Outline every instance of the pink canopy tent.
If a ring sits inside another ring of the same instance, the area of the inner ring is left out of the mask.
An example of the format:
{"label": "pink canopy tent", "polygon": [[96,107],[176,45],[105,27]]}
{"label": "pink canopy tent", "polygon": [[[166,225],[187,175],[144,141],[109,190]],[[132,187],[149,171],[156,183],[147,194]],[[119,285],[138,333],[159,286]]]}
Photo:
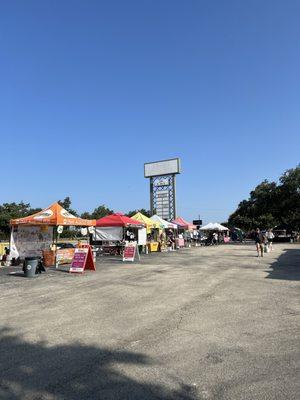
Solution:
{"label": "pink canopy tent", "polygon": [[179,226],[179,228],[187,230],[194,230],[198,228],[190,222],[188,222],[181,217],[177,217],[176,219],[171,222]]}

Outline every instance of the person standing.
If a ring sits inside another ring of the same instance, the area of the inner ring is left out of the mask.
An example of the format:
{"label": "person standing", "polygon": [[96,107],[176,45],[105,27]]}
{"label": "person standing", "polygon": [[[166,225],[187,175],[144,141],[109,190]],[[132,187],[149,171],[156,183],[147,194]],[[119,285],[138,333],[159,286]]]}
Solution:
{"label": "person standing", "polygon": [[268,245],[271,252],[273,249],[273,244],[274,234],[272,230],[273,229],[269,229],[266,234],[267,239],[268,241]]}
{"label": "person standing", "polygon": [[213,244],[216,245],[218,244],[218,234],[219,233],[215,232],[213,234]]}
{"label": "person standing", "polygon": [[255,236],[254,237],[257,253],[257,257],[259,257],[261,254],[261,257],[263,257],[264,247],[263,249],[264,243],[264,237],[262,233],[261,233],[259,228],[257,228],[255,232]]}

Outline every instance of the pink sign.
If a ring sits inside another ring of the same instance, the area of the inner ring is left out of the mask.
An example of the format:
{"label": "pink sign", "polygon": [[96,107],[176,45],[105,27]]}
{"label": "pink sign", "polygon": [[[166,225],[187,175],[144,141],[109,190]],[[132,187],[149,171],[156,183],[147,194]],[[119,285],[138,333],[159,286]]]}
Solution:
{"label": "pink sign", "polygon": [[75,250],[74,256],[72,262],[69,272],[82,273],[86,270],[86,269],[95,271],[96,270],[92,255],[91,246],[89,245],[84,245],[83,247],[77,248]]}
{"label": "pink sign", "polygon": [[88,248],[76,248],[75,251],[70,270],[70,272],[83,272],[85,267],[86,260],[88,253]]}

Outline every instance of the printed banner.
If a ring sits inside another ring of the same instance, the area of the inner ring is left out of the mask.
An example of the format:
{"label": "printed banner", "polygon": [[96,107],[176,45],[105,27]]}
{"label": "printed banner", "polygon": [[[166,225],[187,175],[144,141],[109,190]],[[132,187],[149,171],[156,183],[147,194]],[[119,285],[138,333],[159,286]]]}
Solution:
{"label": "printed banner", "polygon": [[11,258],[15,257],[16,258],[20,257],[22,260],[26,257],[35,256],[42,256],[42,250],[49,250],[53,242],[53,228],[50,226],[15,226],[12,227],[10,243],[11,255],[10,253]]}

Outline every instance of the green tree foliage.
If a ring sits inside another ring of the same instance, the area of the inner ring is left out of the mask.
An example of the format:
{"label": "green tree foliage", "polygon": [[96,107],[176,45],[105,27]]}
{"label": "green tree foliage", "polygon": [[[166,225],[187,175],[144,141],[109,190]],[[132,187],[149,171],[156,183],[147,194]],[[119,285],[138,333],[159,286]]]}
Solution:
{"label": "green tree foliage", "polygon": [[143,209],[143,208],[141,209],[129,211],[126,215],[129,217],[133,217],[132,216],[139,212],[148,217],[151,217],[151,211],[149,210]]}
{"label": "green tree foliage", "polygon": [[10,230],[9,221],[12,219],[21,218],[35,213],[42,210],[39,208],[31,208],[30,204],[22,202],[18,203],[12,202],[14,203],[3,203],[0,207],[0,236],[4,239],[8,238]]}
{"label": "green tree foliage", "polygon": [[77,212],[71,208],[71,202],[72,204],[70,197],[68,196],[63,200],[59,200],[58,203],[65,209],[72,214],[76,216],[78,216]]}
{"label": "green tree foliage", "polygon": [[[65,200],[59,200],[58,202],[62,207],[73,215],[78,216],[78,213],[73,209],[71,207],[72,202],[70,197],[68,196],[63,199]],[[70,227],[64,227],[64,231],[63,232],[60,236],[60,238],[74,238],[79,235],[78,234],[77,230]]]}
{"label": "green tree foliage", "polygon": [[254,229],[257,227],[264,228],[268,228],[283,224],[287,225],[290,229],[300,230],[300,165],[285,172],[279,179],[279,183],[264,181],[260,184],[251,192],[248,200],[243,200],[239,205],[237,209],[229,218],[229,222],[230,226],[236,226],[246,230]]}
{"label": "green tree foliage", "polygon": [[94,209],[95,210],[91,213],[87,212],[82,213],[81,216],[82,218],[89,219],[98,219],[103,217],[114,213],[114,211],[108,208],[104,205],[101,205]]}

